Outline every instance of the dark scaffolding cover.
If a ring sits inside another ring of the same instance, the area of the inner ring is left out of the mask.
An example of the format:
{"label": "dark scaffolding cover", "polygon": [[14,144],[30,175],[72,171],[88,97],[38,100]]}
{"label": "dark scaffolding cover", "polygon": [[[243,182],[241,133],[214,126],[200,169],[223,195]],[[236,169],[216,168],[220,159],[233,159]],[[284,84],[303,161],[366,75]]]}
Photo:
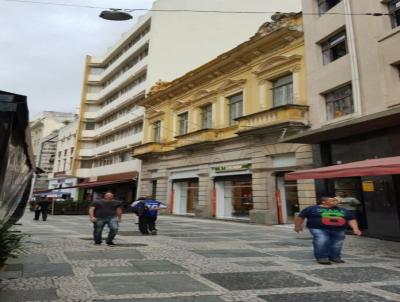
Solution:
{"label": "dark scaffolding cover", "polygon": [[22,216],[30,195],[30,186],[33,174],[34,167],[29,126],[29,116],[26,96],[16,94],[3,91],[0,91],[0,225],[11,219],[15,222]]}

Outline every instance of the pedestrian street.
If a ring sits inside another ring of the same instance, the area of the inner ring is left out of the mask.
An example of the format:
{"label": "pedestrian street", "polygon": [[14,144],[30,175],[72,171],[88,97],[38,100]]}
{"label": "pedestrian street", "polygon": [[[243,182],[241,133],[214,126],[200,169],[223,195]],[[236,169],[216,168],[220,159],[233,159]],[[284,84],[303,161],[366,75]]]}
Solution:
{"label": "pedestrian street", "polygon": [[[321,265],[316,263],[312,254],[311,238],[306,231],[298,236],[290,226],[265,226],[236,222],[231,222],[162,215],[157,222],[158,235],[143,236],[137,231],[136,216],[124,215],[118,234],[115,240],[116,246],[94,245],[92,238],[92,226],[87,216],[50,216],[46,222],[32,220],[32,214],[27,212],[17,229],[31,236],[25,238],[26,253],[15,259],[10,259],[4,271],[0,273],[0,302],[29,301],[96,301],[179,302],[266,301],[275,302],[294,301],[298,302],[335,301],[370,302],[400,301],[400,243],[353,236],[346,236],[343,257],[345,264]],[[104,238],[108,231],[105,227]]]}

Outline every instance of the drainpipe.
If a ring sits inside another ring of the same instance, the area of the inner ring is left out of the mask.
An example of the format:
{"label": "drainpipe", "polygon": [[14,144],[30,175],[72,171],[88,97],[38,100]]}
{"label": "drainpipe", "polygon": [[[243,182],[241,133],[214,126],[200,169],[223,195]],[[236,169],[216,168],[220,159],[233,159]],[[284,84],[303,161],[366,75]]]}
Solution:
{"label": "drainpipe", "polygon": [[351,16],[352,11],[351,7],[350,0],[344,0],[344,9],[346,25],[346,33],[348,44],[349,51],[351,72],[352,78],[352,91],[354,106],[354,115],[358,116],[362,116],[362,109],[361,96],[360,81],[359,70],[358,66],[357,53],[353,24],[352,15]]}

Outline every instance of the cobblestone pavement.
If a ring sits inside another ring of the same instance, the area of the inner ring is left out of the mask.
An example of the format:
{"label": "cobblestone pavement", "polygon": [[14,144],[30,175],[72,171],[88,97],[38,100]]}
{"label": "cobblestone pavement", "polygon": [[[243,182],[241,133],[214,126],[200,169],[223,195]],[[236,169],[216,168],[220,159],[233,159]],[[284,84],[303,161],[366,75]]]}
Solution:
{"label": "cobblestone pavement", "polygon": [[26,239],[27,254],[9,261],[5,271],[0,273],[0,301],[109,301],[176,302],[267,301],[275,302],[292,301],[301,302],[342,301],[363,302],[400,301],[400,243],[351,236],[347,236],[344,251],[345,264],[326,266],[318,265],[313,261],[310,237],[305,233],[299,237],[287,226],[266,227],[239,223],[166,216],[160,216],[158,224],[159,236],[140,236],[135,225],[135,216],[125,215],[116,239],[117,247],[95,246],[91,240],[91,227],[86,216],[50,216],[47,222],[33,221],[31,215],[27,213],[18,229],[32,235]]}

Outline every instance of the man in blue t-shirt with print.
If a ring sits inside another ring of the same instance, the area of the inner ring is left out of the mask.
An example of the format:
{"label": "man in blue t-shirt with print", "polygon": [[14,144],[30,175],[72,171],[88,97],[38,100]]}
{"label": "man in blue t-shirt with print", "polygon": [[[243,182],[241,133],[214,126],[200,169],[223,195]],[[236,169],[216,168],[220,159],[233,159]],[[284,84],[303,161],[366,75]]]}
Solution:
{"label": "man in blue t-shirt with print", "polygon": [[343,208],[337,207],[338,201],[336,198],[328,197],[322,197],[318,205],[311,206],[303,209],[295,220],[295,230],[298,234],[303,229],[302,226],[305,219],[307,219],[307,226],[313,238],[314,255],[318,263],[328,265],[332,263],[345,263],[341,258],[341,252],[346,230],[349,225],[355,234],[359,236],[361,235],[357,222],[353,214],[349,211]]}
{"label": "man in blue t-shirt with print", "polygon": [[155,200],[150,197],[139,197],[137,201],[133,202],[131,206],[136,214],[138,215],[139,219],[139,230],[144,236],[149,234],[156,235],[157,233],[156,226],[155,226],[158,214],[158,209],[165,209],[166,205],[159,201]]}

